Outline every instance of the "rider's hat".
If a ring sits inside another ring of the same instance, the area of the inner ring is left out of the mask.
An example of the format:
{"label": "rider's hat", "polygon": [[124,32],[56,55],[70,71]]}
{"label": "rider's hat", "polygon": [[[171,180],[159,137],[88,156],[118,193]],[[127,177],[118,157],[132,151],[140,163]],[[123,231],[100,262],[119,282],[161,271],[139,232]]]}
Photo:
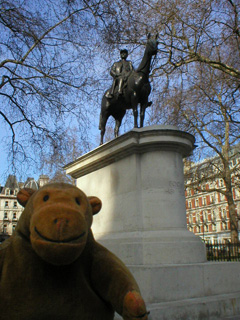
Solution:
{"label": "rider's hat", "polygon": [[122,53],[127,53],[128,55],[128,50],[126,49],[121,49],[120,51],[120,55]]}

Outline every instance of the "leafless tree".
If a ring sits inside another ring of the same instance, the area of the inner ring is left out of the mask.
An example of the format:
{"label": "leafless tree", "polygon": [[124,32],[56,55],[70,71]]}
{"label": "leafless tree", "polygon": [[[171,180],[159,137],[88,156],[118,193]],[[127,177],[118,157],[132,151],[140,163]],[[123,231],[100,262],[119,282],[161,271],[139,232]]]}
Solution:
{"label": "leafless tree", "polygon": [[99,0],[81,1],[54,1],[48,0],[43,2],[12,0],[2,0],[0,10],[0,27],[1,33],[0,48],[1,52],[0,71],[0,124],[2,131],[5,130],[5,146],[9,153],[9,162],[13,171],[25,165],[25,170],[34,160],[37,165],[44,154],[53,155],[60,152],[68,142],[68,127],[74,122],[77,126],[79,141],[88,142],[88,131],[91,119],[91,112],[97,112],[89,107],[94,95],[94,86],[97,81],[94,60],[98,52],[98,44],[99,40],[95,32],[97,20],[101,18],[104,1]]}
{"label": "leafless tree", "polygon": [[193,180],[197,188],[204,183],[218,179],[223,179],[225,188],[221,188],[215,185],[213,189],[208,191],[217,191],[225,196],[228,204],[232,235],[232,241],[236,241],[238,232],[238,224],[235,206],[233,196],[233,190],[236,185],[240,167],[239,162],[233,163],[234,159],[239,155],[240,147],[239,143],[240,139],[240,125],[239,91],[234,89],[233,80],[228,74],[223,74],[207,65],[201,65],[195,67],[193,74],[189,73],[181,78],[181,86],[172,90],[169,94],[169,100],[165,99],[167,109],[171,111],[168,118],[171,123],[176,124],[183,129],[188,131],[195,135],[198,145],[196,152],[202,159],[206,157],[209,158],[208,162],[198,166],[198,172],[192,172],[193,176]]}

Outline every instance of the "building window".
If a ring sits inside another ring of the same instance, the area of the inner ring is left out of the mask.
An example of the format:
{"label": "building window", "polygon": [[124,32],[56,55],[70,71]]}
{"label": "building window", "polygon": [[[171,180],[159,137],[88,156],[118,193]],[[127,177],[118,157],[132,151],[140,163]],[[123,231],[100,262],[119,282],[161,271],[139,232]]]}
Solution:
{"label": "building window", "polygon": [[188,207],[190,210],[192,206],[191,205],[191,201],[189,201],[188,203]]}
{"label": "building window", "polygon": [[192,214],[190,214],[189,217],[189,224],[192,225],[193,219]]}
{"label": "building window", "polygon": [[224,184],[223,179],[220,179],[219,181],[219,185],[220,187],[224,187]]}
{"label": "building window", "polygon": [[203,222],[207,222],[208,220],[208,213],[205,211],[203,211]]}
{"label": "building window", "polygon": [[227,223],[226,222],[222,222],[222,230],[227,230]]}
{"label": "building window", "polygon": [[227,214],[226,209],[222,209],[221,216],[222,220],[226,220],[227,216]]}
{"label": "building window", "polygon": [[3,226],[3,233],[6,234],[7,234],[7,225],[5,223]]}
{"label": "building window", "polygon": [[14,203],[13,207],[16,208],[17,208],[17,201],[14,201]]}
{"label": "building window", "polygon": [[196,222],[199,226],[200,222],[200,214],[198,212],[196,215]]}
{"label": "building window", "polygon": [[6,211],[4,214],[4,220],[8,219],[8,213]]}
{"label": "building window", "polygon": [[13,224],[12,227],[12,232],[14,232],[16,227],[17,226]]}
{"label": "building window", "polygon": [[207,202],[206,201],[206,197],[204,197],[203,200],[203,205],[206,206]]}
{"label": "building window", "polygon": [[195,206],[198,207],[199,207],[199,200],[197,198],[195,201]]}
{"label": "building window", "polygon": [[15,213],[13,213],[13,219],[16,220],[17,218],[17,214]]}
{"label": "building window", "polygon": [[8,208],[8,201],[5,201],[5,207]]}
{"label": "building window", "polygon": [[215,202],[215,195],[214,194],[210,196],[210,200],[213,205]]}
{"label": "building window", "polygon": [[220,201],[225,201],[225,195],[221,193],[220,194]]}
{"label": "building window", "polygon": [[214,210],[213,210],[211,214],[211,219],[213,224],[215,225],[216,223],[216,214]]}

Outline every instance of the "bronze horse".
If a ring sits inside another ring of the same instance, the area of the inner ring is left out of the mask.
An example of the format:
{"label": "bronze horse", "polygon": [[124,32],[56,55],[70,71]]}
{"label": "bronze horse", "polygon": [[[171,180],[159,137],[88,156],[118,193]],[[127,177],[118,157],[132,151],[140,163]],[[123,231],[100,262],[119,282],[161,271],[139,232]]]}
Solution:
{"label": "bronze horse", "polygon": [[103,144],[103,136],[104,138],[106,124],[109,116],[113,116],[115,120],[115,127],[114,132],[116,138],[119,133],[119,129],[123,118],[125,114],[127,109],[133,109],[134,121],[134,127],[137,128],[138,126],[138,105],[140,102],[140,127],[143,127],[145,112],[146,108],[152,104],[152,102],[148,102],[148,97],[151,91],[151,87],[149,81],[149,76],[151,64],[152,57],[157,54],[158,45],[157,36],[153,37],[149,34],[143,58],[137,70],[133,70],[129,76],[126,84],[123,89],[123,96],[117,96],[115,94],[113,98],[107,98],[110,88],[106,91],[102,99],[101,108],[100,120],[99,125],[99,130],[101,130],[101,137],[100,144]]}

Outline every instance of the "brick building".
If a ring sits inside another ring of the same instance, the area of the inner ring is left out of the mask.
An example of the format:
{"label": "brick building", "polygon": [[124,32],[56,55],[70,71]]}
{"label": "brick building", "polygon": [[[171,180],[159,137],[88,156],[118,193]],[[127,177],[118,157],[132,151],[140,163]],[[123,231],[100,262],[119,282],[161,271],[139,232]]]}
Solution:
{"label": "brick building", "polygon": [[[230,230],[230,220],[228,206],[225,195],[215,190],[218,189],[225,190],[224,180],[213,174],[210,173],[215,171],[210,168],[214,164],[215,169],[219,164],[217,158],[213,159],[207,159],[201,163],[195,164],[191,163],[185,164],[185,185],[186,207],[187,223],[188,229],[201,237],[204,241],[212,243],[218,242],[223,243],[230,241],[231,237]],[[240,181],[239,177],[240,155],[235,148],[234,157],[231,158],[230,168],[234,168],[234,172],[232,176],[232,189],[235,207],[236,209],[236,218],[238,222],[238,230],[240,230]],[[209,172],[209,177],[212,175],[212,178],[208,180],[206,177],[206,172]],[[237,149],[240,149],[239,144]],[[201,177],[205,177],[202,180]]]}

